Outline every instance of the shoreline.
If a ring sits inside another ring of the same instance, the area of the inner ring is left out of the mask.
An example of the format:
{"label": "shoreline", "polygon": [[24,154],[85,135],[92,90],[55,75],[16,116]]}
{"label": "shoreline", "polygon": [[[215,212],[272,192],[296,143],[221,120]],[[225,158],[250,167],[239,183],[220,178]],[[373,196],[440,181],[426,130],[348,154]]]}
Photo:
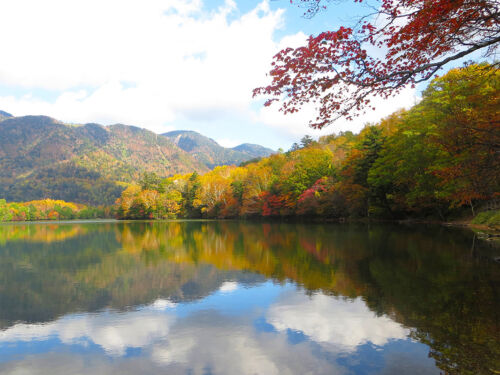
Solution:
{"label": "shoreline", "polygon": [[322,218],[290,217],[286,218],[262,217],[251,217],[249,218],[187,218],[165,219],[143,219],[139,220],[131,219],[120,219],[110,218],[55,220],[27,221],[0,221],[0,224],[64,224],[85,223],[144,222],[149,222],[188,221],[226,221],[230,220],[241,221],[275,221],[292,222],[315,223],[381,223],[409,225],[440,225],[449,227],[466,228],[473,230],[480,230],[492,232],[500,236],[500,225],[475,224],[468,221],[442,221],[419,219],[395,219],[347,218]]}

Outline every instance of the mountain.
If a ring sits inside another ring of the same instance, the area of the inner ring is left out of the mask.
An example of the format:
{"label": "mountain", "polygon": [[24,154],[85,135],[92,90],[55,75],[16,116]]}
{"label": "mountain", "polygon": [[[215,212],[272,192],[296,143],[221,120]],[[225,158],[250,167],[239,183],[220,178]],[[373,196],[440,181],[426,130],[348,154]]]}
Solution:
{"label": "mountain", "polygon": [[14,117],[9,113],[5,112],[1,110],[0,111],[0,121],[2,121],[8,118]]}
{"label": "mountain", "polygon": [[266,157],[270,155],[275,152],[275,151],[260,145],[247,143],[243,143],[245,144],[242,144],[232,148],[232,150],[233,150],[244,153],[248,155],[252,158]]}
{"label": "mountain", "polygon": [[150,131],[133,126],[118,125],[104,126],[96,124],[68,125],[46,116],[25,116],[23,117],[9,117],[0,122],[0,197],[12,201],[22,201],[49,198],[92,204],[112,204],[127,183],[139,180],[144,172],[154,172],[163,177],[178,173],[205,172],[209,169],[166,138]]}
{"label": "mountain", "polygon": [[179,130],[161,134],[171,140],[179,147],[192,155],[195,159],[204,164],[209,168],[221,165],[236,165],[254,158],[268,156],[275,151],[258,145],[248,144],[243,144],[233,148],[226,148],[221,146],[215,141],[194,131]]}

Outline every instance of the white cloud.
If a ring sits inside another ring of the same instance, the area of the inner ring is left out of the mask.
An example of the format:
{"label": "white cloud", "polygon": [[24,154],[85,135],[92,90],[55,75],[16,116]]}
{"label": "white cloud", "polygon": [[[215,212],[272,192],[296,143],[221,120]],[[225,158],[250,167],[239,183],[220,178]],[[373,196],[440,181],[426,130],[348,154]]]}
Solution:
{"label": "white cloud", "polygon": [[340,375],[348,373],[342,366],[320,355],[307,343],[292,345],[287,341],[286,335],[277,335],[273,333],[265,333],[257,334],[250,326],[243,324],[235,317],[225,318],[225,324],[221,325],[219,316],[198,316],[173,330],[168,341],[155,343],[152,348],[141,350],[141,356],[116,357],[111,361],[100,353],[92,352],[77,353],[69,351],[61,351],[37,354],[14,358],[6,363],[0,363],[0,373],[12,375],[25,374],[102,374],[151,374],[156,373],[183,374],[187,373],[199,375],[207,373],[208,368],[211,373],[223,375],[241,374],[245,375],[264,374],[269,375],[278,374],[291,375],[295,374]]}
{"label": "white cloud", "polygon": [[405,88],[397,95],[389,100],[385,100],[379,97],[372,98],[371,104],[376,108],[374,111],[369,110],[352,121],[344,119],[340,119],[331,125],[319,130],[308,127],[309,120],[316,118],[316,113],[314,104],[310,103],[306,105],[298,112],[285,115],[278,110],[278,104],[274,104],[269,107],[262,107],[259,112],[254,121],[259,121],[276,128],[284,132],[293,134],[297,139],[306,134],[318,136],[349,130],[354,132],[358,132],[368,123],[374,123],[400,109],[404,108],[408,109],[419,101],[417,94],[416,89],[409,88]]}
{"label": "white cloud", "polygon": [[226,281],[220,286],[219,291],[223,293],[227,293],[232,292],[238,289],[238,283],[236,282]]}
{"label": "white cloud", "polygon": [[200,120],[217,118],[222,114],[246,112],[251,102],[251,92],[257,81],[262,81],[271,59],[278,48],[272,39],[273,32],[283,24],[282,11],[271,11],[266,0],[256,5],[255,9],[230,21],[230,17],[237,7],[234,1],[228,0],[216,10],[204,11],[200,0],[176,1],[153,0],[145,2],[131,0],[110,0],[105,2],[92,0],[69,3],[63,0],[49,0],[42,3],[36,0],[0,1],[1,24],[0,34],[10,36],[2,40],[2,49],[10,52],[3,55],[0,70],[0,84],[24,87],[29,90],[39,89],[52,90],[58,93],[56,101],[49,101],[37,96],[18,98],[11,96],[0,97],[0,106],[16,115],[33,114],[45,114],[70,122],[134,123],[162,132],[162,126],[183,116]]}
{"label": "white cloud", "polygon": [[189,363],[191,355],[195,348],[197,341],[195,337],[190,335],[183,335],[179,337],[173,337],[167,345],[158,345],[154,346],[151,353],[151,357],[153,361],[163,364],[180,363]]}
{"label": "white cloud", "polygon": [[121,356],[125,354],[127,348],[138,348],[150,345],[152,341],[166,337],[172,324],[175,320],[175,317],[161,313],[142,311],[136,312],[120,313],[113,312],[98,315],[90,314],[68,316],[46,324],[18,324],[0,332],[0,343],[19,341],[47,340],[51,337],[57,337],[65,344],[83,344],[91,342],[102,347],[110,356]]}
{"label": "white cloud", "polygon": [[279,331],[284,331],[288,329],[302,332],[316,342],[332,344],[345,350],[355,350],[360,344],[371,343],[381,346],[386,344],[390,339],[403,339],[407,337],[409,331],[386,316],[377,317],[373,312],[369,310],[364,302],[359,298],[349,302],[320,294],[316,294],[311,297],[294,293],[287,296],[283,299],[270,307],[267,316],[267,321]]}
{"label": "white cloud", "polygon": [[171,309],[177,307],[177,304],[166,299],[162,299],[158,298],[160,299],[155,300],[149,307],[154,310],[160,310]]}
{"label": "white cloud", "polygon": [[[285,26],[284,9],[272,10],[267,0],[255,4],[255,8],[245,13],[240,13],[234,0],[227,0],[217,9],[207,10],[202,0],[107,0],[66,1],[62,0],[17,0],[0,2],[0,35],[7,36],[2,39],[2,63],[0,67],[0,86],[19,88],[30,93],[24,96],[0,95],[0,108],[16,115],[45,114],[70,123],[96,122],[106,124],[117,123],[134,124],[158,132],[170,131],[176,123],[216,124],[242,118],[244,126],[259,123],[276,129],[287,139],[298,139],[305,134],[320,135],[342,130],[360,130],[366,121],[376,121],[400,107],[408,107],[414,103],[415,90],[405,90],[397,97],[387,101],[375,100],[377,110],[350,122],[342,121],[322,131],[310,130],[308,123],[315,113],[311,105],[295,115],[283,116],[275,107],[254,109],[263,99],[252,99],[253,88],[267,84],[272,57],[279,49],[289,46],[296,47],[304,43],[308,37],[302,31],[273,40],[274,33]],[[244,142],[235,126],[234,134],[210,134],[227,147]],[[42,90],[47,90],[54,99],[47,99]]]}
{"label": "white cloud", "polygon": [[233,139],[227,138],[219,138],[215,141],[220,145],[227,148],[232,148],[241,144],[241,141]]}
{"label": "white cloud", "polygon": [[[213,373],[222,374],[243,374],[247,375],[260,374],[276,375],[280,374],[280,369],[286,369],[286,367],[279,363],[279,357],[268,351],[260,340],[247,327],[237,326],[237,333],[231,332],[221,327],[210,327],[203,324],[201,331],[199,326],[191,327],[184,327],[182,335],[177,335],[166,345],[159,345],[152,350],[152,359],[162,364],[181,363],[188,366],[194,374],[202,374],[207,367],[211,369]],[[283,373],[291,373],[287,371]]]}

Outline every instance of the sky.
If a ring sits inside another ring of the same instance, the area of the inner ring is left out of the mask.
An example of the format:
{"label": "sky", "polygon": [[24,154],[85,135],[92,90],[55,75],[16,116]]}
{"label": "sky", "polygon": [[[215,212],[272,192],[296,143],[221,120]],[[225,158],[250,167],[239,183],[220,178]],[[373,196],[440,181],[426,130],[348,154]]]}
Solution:
{"label": "sky", "polygon": [[368,122],[375,122],[402,107],[408,108],[418,101],[419,90],[406,89],[395,98],[375,101],[377,109],[351,122],[342,120],[320,131],[308,127],[309,119],[313,117],[314,109],[309,107],[294,115],[282,115],[277,106],[263,107],[264,98],[252,98],[252,89],[268,83],[267,73],[274,54],[284,47],[300,46],[312,34],[353,22],[357,14],[366,13],[361,5],[350,2],[331,4],[330,8],[311,19],[303,18],[304,9],[291,5],[288,0],[106,0],[44,0],[2,0],[0,4],[2,59],[0,65],[0,109],[17,116],[30,115],[46,115],[68,123],[80,124],[92,122],[106,125],[120,123],[142,127],[158,133],[183,129],[194,130],[212,138],[224,146],[233,147],[242,143],[256,143],[274,149],[282,148],[286,150],[306,134],[316,137],[342,130],[358,131]]}

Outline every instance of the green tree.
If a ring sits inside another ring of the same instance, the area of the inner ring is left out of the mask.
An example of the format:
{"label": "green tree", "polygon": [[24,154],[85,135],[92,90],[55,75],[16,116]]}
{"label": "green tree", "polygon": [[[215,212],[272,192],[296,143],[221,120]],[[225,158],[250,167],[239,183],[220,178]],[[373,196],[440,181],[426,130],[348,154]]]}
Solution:
{"label": "green tree", "polygon": [[188,180],[183,196],[185,204],[184,208],[185,214],[189,217],[201,217],[201,209],[199,199],[199,195],[201,187],[200,179],[198,174],[195,170],[191,175]]}
{"label": "green tree", "polygon": [[144,173],[140,181],[140,185],[142,190],[156,190],[160,192],[164,192],[162,191],[161,178],[154,172],[144,172]]}

